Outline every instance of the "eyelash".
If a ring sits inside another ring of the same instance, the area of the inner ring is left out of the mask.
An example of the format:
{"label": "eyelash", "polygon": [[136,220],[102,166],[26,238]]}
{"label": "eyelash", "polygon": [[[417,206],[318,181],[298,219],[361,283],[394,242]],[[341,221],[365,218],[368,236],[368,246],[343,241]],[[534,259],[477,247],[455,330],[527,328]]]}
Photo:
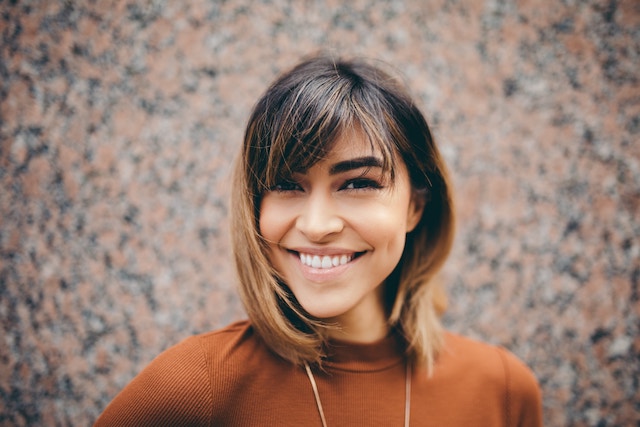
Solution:
{"label": "eyelash", "polygon": [[[338,190],[351,191],[360,191],[374,189],[380,189],[384,186],[372,179],[364,178],[354,178],[346,181]],[[303,191],[303,188],[296,181],[281,181],[272,186],[270,190],[280,193],[284,193],[294,191]],[[351,186],[353,188],[347,188]]]}
{"label": "eyelash", "polygon": [[301,186],[297,183],[293,181],[281,181],[272,186],[270,190],[273,191],[281,193],[283,192],[296,191],[300,191],[302,190]]}
{"label": "eyelash", "polygon": [[[378,182],[374,180],[365,178],[358,178],[352,179],[348,181],[340,188],[346,190],[356,190],[381,189],[383,186]],[[353,188],[345,188],[352,185],[353,185]]]}

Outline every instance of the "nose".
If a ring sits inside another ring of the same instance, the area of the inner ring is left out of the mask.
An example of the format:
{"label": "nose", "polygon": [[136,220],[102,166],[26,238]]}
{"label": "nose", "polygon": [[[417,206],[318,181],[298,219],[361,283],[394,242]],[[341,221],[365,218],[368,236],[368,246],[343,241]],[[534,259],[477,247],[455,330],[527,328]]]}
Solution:
{"label": "nose", "polygon": [[321,243],[342,231],[344,227],[344,222],[338,211],[335,201],[330,196],[325,194],[312,192],[305,202],[296,220],[296,228],[312,242]]}

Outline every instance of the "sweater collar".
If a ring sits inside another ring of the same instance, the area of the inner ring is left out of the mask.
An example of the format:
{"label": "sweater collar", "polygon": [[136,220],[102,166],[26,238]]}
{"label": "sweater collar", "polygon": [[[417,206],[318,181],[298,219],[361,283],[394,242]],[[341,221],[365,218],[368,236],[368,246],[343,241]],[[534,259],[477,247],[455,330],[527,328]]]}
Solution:
{"label": "sweater collar", "polygon": [[383,339],[370,343],[357,343],[346,341],[331,339],[326,346],[327,359],[323,363],[327,368],[340,370],[365,372],[370,371],[377,371],[392,367],[403,361],[405,346],[403,340],[394,333],[391,333]]}

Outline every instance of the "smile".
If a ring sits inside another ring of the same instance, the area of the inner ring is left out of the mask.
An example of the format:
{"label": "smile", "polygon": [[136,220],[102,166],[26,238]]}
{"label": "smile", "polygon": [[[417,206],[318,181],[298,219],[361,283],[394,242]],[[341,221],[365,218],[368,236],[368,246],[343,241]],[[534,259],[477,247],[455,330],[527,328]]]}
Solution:
{"label": "smile", "polygon": [[352,261],[359,254],[344,254],[331,256],[327,255],[322,256],[320,255],[307,254],[303,253],[298,253],[299,258],[301,263],[306,266],[318,269],[328,269],[340,266],[345,265]]}

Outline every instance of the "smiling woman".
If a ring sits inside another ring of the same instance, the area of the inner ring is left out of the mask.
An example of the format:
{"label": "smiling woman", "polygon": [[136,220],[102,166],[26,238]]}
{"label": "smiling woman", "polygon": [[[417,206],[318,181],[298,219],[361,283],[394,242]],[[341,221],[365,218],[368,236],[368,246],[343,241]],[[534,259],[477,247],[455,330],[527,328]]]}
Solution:
{"label": "smiling woman", "polygon": [[320,425],[324,426],[353,425],[541,426],[541,401],[538,385],[530,370],[507,351],[443,331],[439,317],[445,307],[443,295],[434,278],[450,251],[453,234],[453,213],[446,169],[424,118],[404,89],[389,74],[365,62],[314,56],[278,78],[257,103],[247,125],[243,148],[236,166],[233,196],[233,238],[240,293],[250,319],[216,331],[192,337],[161,354],[112,401],[96,425]]}
{"label": "smiling woman", "polygon": [[368,142],[362,131],[353,131],[342,135],[333,143],[329,153],[306,171],[295,173],[282,184],[277,184],[261,197],[259,231],[269,246],[268,257],[282,281],[292,292],[300,306],[312,317],[334,327],[327,330],[329,336],[356,342],[369,342],[381,339],[389,332],[382,284],[398,264],[403,252],[407,233],[414,229],[421,216],[424,206],[423,198],[413,193],[406,168],[401,161],[394,170],[396,176],[394,181],[383,171],[380,150]]}

